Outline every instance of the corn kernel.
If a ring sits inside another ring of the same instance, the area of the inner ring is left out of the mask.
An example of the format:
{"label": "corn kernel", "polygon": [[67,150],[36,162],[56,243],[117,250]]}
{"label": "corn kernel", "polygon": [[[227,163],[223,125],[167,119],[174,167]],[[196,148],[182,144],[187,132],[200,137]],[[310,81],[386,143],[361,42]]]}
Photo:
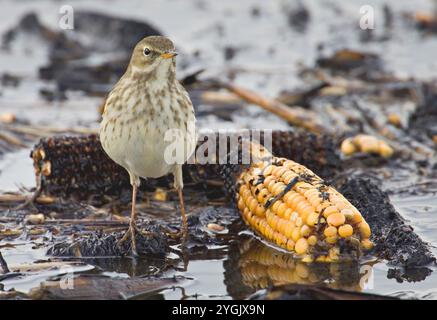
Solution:
{"label": "corn kernel", "polygon": [[269,193],[267,189],[263,189],[258,193],[257,198],[257,199],[259,203],[264,204],[265,199],[268,197]]}
{"label": "corn kernel", "polygon": [[279,171],[283,169],[283,167],[281,166],[276,166],[273,170],[271,174],[275,176],[276,178],[277,176],[278,171]]}
{"label": "corn kernel", "polygon": [[293,191],[290,191],[293,193],[288,197],[287,201],[287,205],[290,207],[294,207],[291,205],[296,201],[294,200],[300,196],[298,193],[297,193]]}
{"label": "corn kernel", "polygon": [[278,211],[278,209],[281,204],[281,201],[277,201],[272,204],[274,205],[271,205],[271,211],[275,212],[276,214]]}
{"label": "corn kernel", "polygon": [[351,221],[353,224],[358,224],[363,221],[363,218],[359,212],[354,212],[353,219],[352,217]]}
{"label": "corn kernel", "polygon": [[368,239],[363,239],[361,242],[362,245],[364,249],[369,250],[373,248],[373,243]]}
{"label": "corn kernel", "polygon": [[319,214],[315,212],[313,212],[309,214],[306,221],[308,225],[312,227],[316,225],[318,222],[319,218]]}
{"label": "corn kernel", "polygon": [[303,225],[300,230],[301,236],[304,237],[308,237],[310,235],[311,229],[311,228],[306,225]]}
{"label": "corn kernel", "polygon": [[287,202],[289,198],[294,192],[295,191],[289,191],[286,193],[285,194],[282,199],[284,203],[288,203]]}
{"label": "corn kernel", "polygon": [[354,215],[354,214],[353,210],[349,208],[346,208],[341,210],[341,213],[345,216],[346,220],[349,220],[353,219]]}
{"label": "corn kernel", "polygon": [[295,228],[294,223],[290,221],[285,221],[284,225],[285,227],[283,233],[283,234],[289,238],[293,237],[292,236],[292,234]]}
{"label": "corn kernel", "polygon": [[259,204],[258,204],[256,208],[255,213],[258,216],[263,217],[265,214],[265,210],[264,206],[263,206]]}
{"label": "corn kernel", "polygon": [[356,137],[356,140],[360,147],[361,152],[368,153],[377,153],[379,150],[379,142],[377,138],[372,136],[364,135]]}
{"label": "corn kernel", "polygon": [[335,236],[327,237],[326,237],[325,241],[330,244],[335,244],[337,242],[338,238],[336,235]]}
{"label": "corn kernel", "polygon": [[299,228],[294,228],[292,232],[292,240],[297,243],[297,242],[300,238],[300,232]]}
{"label": "corn kernel", "polygon": [[392,156],[394,152],[392,148],[384,141],[379,141],[379,153],[382,157],[387,158],[391,157]]}
{"label": "corn kernel", "polygon": [[335,206],[329,206],[325,208],[323,212],[323,216],[326,218],[330,215],[334,213],[337,213],[338,212],[338,208]]}
{"label": "corn kernel", "polygon": [[324,235],[327,237],[331,237],[337,235],[337,228],[333,226],[331,226],[327,227],[324,231]]}
{"label": "corn kernel", "polygon": [[285,234],[286,222],[284,219],[280,218],[278,218],[277,227],[276,225],[276,230],[280,233]]}
{"label": "corn kernel", "polygon": [[287,242],[287,250],[292,251],[293,251],[295,246],[295,242],[293,240],[289,239]]}
{"label": "corn kernel", "polygon": [[336,226],[337,227],[345,223],[345,217],[342,213],[338,212],[332,214],[327,217],[327,223],[330,225]]}
{"label": "corn kernel", "polygon": [[251,198],[249,205],[249,210],[252,212],[254,212],[256,208],[258,205],[258,203],[256,199],[252,197]]}
{"label": "corn kernel", "polygon": [[238,202],[238,208],[240,211],[244,210],[244,207],[245,205],[242,197],[239,197]]}
{"label": "corn kernel", "polygon": [[356,148],[351,138],[348,138],[344,140],[341,145],[341,152],[346,155],[350,155],[356,152]]}
{"label": "corn kernel", "polygon": [[286,186],[282,182],[278,182],[273,188],[272,190],[272,194],[275,196],[280,195],[278,194],[282,193]]}
{"label": "corn kernel", "polygon": [[344,238],[349,237],[353,234],[353,229],[351,225],[347,224],[343,225],[338,228],[338,234],[342,237]]}
{"label": "corn kernel", "polygon": [[279,167],[277,168],[281,168],[275,172],[274,171],[274,175],[278,178],[280,178],[286,171],[287,173],[287,169],[283,167]]}
{"label": "corn kernel", "polygon": [[301,217],[297,217],[295,223],[297,227],[301,227],[303,225],[303,221]]}
{"label": "corn kernel", "polygon": [[370,227],[367,222],[363,221],[359,224],[359,229],[362,237],[364,238],[368,238],[370,237],[371,233]]}
{"label": "corn kernel", "polygon": [[282,219],[284,216],[285,212],[287,208],[287,205],[285,203],[281,203],[278,207],[277,209],[277,213]]}
{"label": "corn kernel", "polygon": [[295,246],[295,251],[298,255],[305,254],[307,252],[308,248],[308,243],[306,239],[302,238],[301,238],[297,240]]}
{"label": "corn kernel", "polygon": [[284,219],[289,220],[290,220],[291,216],[293,212],[292,209],[288,208],[287,208],[284,214]]}
{"label": "corn kernel", "polygon": [[270,165],[266,167],[263,173],[263,174],[265,177],[270,176],[273,170],[274,168],[275,170],[275,166],[274,165]]}
{"label": "corn kernel", "polygon": [[313,246],[317,244],[317,237],[314,235],[310,235],[312,236],[308,237],[308,241],[307,239],[309,245]]}

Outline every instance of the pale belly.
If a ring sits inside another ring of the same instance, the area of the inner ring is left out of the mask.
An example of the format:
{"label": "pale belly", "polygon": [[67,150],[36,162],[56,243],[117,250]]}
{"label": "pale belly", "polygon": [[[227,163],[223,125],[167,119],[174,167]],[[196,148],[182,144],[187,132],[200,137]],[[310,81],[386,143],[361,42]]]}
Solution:
{"label": "pale belly", "polygon": [[[189,134],[185,131],[180,130],[181,134],[179,138],[175,138],[171,133],[170,128],[158,123],[149,123],[149,126],[143,121],[139,120],[132,122],[130,126],[120,126],[120,122],[111,122],[104,119],[101,124],[101,130],[100,137],[103,148],[110,158],[123,167],[130,173],[137,177],[148,178],[157,178],[174,172],[176,166],[184,163],[194,150],[195,142],[195,133]],[[175,146],[180,149],[173,153]]]}

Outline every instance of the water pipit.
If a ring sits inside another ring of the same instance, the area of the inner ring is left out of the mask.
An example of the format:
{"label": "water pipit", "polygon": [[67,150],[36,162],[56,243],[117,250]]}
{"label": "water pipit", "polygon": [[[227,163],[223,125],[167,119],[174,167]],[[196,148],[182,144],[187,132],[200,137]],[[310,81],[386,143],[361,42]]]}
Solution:
{"label": "water pipit", "polygon": [[172,173],[174,177],[174,185],[178,192],[182,221],[182,236],[186,240],[188,230],[182,191],[183,186],[182,171],[182,164],[190,157],[194,150],[196,141],[194,126],[196,122],[192,103],[186,91],[176,78],[176,52],[172,41],[162,36],[150,36],[141,40],[134,48],[128,68],[107,97],[100,127],[100,138],[103,148],[110,158],[128,171],[132,188],[132,205],[129,229],[121,240],[123,242],[130,238],[132,254],[137,256],[137,251],[135,238],[136,232],[136,212],[135,207],[137,191],[140,184],[140,178],[157,178]]}

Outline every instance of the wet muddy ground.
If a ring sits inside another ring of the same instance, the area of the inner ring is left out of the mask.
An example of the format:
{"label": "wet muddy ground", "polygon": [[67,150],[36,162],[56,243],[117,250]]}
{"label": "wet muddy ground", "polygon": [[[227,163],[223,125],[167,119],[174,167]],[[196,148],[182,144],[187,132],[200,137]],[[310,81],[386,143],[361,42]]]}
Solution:
{"label": "wet muddy ground", "polygon": [[[0,115],[13,113],[17,118],[0,120],[0,251],[11,273],[0,273],[0,298],[13,298],[210,299],[234,299],[239,298],[292,296],[295,289],[315,298],[345,298],[344,291],[310,291],[305,285],[406,298],[437,299],[437,270],[435,264],[425,261],[408,266],[395,257],[367,256],[355,264],[309,265],[293,260],[291,256],[264,243],[247,230],[227,198],[203,180],[196,184],[187,184],[186,195],[193,233],[187,252],[183,253],[177,240],[168,238],[153,244],[145,237],[145,248],[157,250],[140,259],[108,256],[115,240],[108,235],[125,230],[129,211],[129,189],[104,198],[74,200],[57,198],[53,203],[39,203],[21,210],[15,210],[35,188],[35,176],[30,151],[39,139],[59,135],[88,135],[98,127],[100,105],[104,96],[124,70],[131,47],[146,34],[159,32],[172,38],[181,53],[178,63],[179,77],[189,88],[201,129],[296,129],[301,126],[243,100],[223,84],[232,83],[293,107],[299,106],[315,114],[323,125],[322,134],[335,146],[339,167],[320,166],[321,156],[307,165],[350,197],[366,183],[353,187],[345,182],[346,178],[371,179],[374,189],[386,191],[393,208],[428,246],[431,254],[437,255],[437,92],[436,73],[437,35],[432,23],[436,16],[435,2],[422,0],[412,3],[393,1],[365,1],[375,8],[375,30],[370,32],[359,29],[361,1],[315,1],[301,4],[284,1],[165,1],[114,1],[74,2],[76,29],[63,31],[58,27],[59,3],[55,1],[3,1],[0,15],[2,39],[0,54]],[[155,232],[160,224],[178,229],[178,215],[175,191],[153,187],[141,194],[139,206],[143,225]],[[387,141],[396,151],[390,159],[364,154],[340,155],[340,141],[359,133],[371,134]],[[383,212],[388,200],[369,192],[367,199],[376,200],[367,204],[373,213]],[[304,287],[277,289],[283,284],[298,284]],[[309,144],[297,147],[296,153],[312,149]]]}

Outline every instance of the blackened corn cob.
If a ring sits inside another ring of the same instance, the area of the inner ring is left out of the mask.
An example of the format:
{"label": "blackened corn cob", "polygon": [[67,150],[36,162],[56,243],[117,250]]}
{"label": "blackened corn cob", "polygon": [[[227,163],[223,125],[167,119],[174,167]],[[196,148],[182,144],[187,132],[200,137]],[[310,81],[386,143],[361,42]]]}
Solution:
{"label": "blackened corn cob", "polygon": [[97,193],[105,193],[112,194],[125,187],[129,188],[129,181],[124,170],[114,162],[110,160],[104,152],[96,135],[90,135],[79,137],[54,137],[43,139],[35,146],[31,154],[33,160],[35,173],[37,177],[41,177],[41,186],[43,191],[48,194],[59,196],[67,196],[74,195],[80,197]]}
{"label": "blackened corn cob", "polygon": [[346,199],[332,187],[325,184],[323,180],[307,168],[291,160],[273,157],[261,146],[252,144],[253,149],[258,148],[260,161],[253,162],[251,166],[241,174],[238,183],[237,204],[244,220],[249,226],[264,238],[282,248],[293,252],[307,262],[315,260],[328,262],[359,256],[362,249],[369,249],[373,246],[369,238],[371,234],[370,228],[357,209]]}
{"label": "blackened corn cob", "polygon": [[[118,195],[124,190],[130,191],[128,174],[104,153],[97,135],[89,135],[79,137],[65,136],[45,138],[35,145],[31,155],[37,177],[41,177],[41,186],[44,193],[56,196],[67,197],[88,198],[89,196]],[[340,168],[340,161],[336,151],[335,143],[332,138],[296,131],[272,131],[272,147],[275,154],[283,157],[292,158],[320,173],[324,177],[330,177]],[[242,169],[242,165],[217,164],[195,165],[184,165],[184,180],[187,185],[192,182],[202,185],[209,181],[213,180],[223,184],[225,193],[234,199],[236,179]],[[153,189],[157,186],[171,188],[172,180],[167,177],[157,179],[148,179],[147,184],[142,184],[141,189],[148,188]],[[211,133],[217,142],[218,146],[219,140],[216,133]],[[228,150],[232,153],[232,147],[228,140]],[[219,158],[217,146],[217,153],[212,157]],[[237,152],[240,152],[240,145],[234,146],[238,148]],[[197,148],[204,142],[200,140]],[[240,135],[238,131],[231,134]]]}

